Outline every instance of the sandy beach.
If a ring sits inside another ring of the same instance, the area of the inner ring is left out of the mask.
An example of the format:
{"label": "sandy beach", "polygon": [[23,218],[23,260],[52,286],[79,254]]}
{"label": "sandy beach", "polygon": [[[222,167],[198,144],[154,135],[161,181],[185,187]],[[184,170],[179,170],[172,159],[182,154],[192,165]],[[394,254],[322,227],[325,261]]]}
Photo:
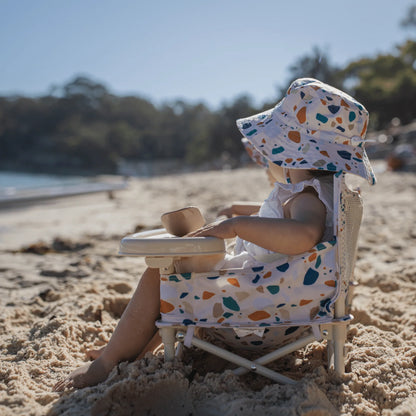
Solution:
{"label": "sandy beach", "polygon": [[327,371],[325,346],[318,343],[275,363],[273,367],[300,381],[296,386],[281,386],[252,373],[238,379],[220,363],[199,352],[187,351],[183,362],[164,363],[162,357],[149,354],[140,361],[121,363],[104,383],[94,387],[58,393],[52,392],[52,385],[86,360],[85,351],[103,346],[109,339],[145,267],[143,258],[117,256],[119,241],[128,233],[160,227],[160,214],[188,205],[199,206],[209,221],[213,220],[219,209],[235,200],[263,200],[270,190],[264,172],[256,167],[228,171],[219,171],[130,180],[128,189],[116,192],[112,199],[105,193],[50,200],[31,205],[0,209],[0,415],[6,415],[247,415],[284,415],[325,416],[329,415],[408,416],[416,414],[416,178],[414,173],[379,172],[377,186],[371,187],[360,181],[365,207],[359,245],[355,277],[358,282],[352,308],[355,319],[349,328],[346,349],[346,374],[341,378]]}

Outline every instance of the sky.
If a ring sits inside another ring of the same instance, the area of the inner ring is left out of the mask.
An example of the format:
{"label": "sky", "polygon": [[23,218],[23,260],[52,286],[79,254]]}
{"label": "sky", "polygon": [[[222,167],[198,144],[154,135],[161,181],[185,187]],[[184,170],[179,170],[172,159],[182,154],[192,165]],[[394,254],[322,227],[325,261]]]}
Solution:
{"label": "sky", "polygon": [[415,0],[300,0],[292,1],[270,0],[5,0],[0,0],[0,96],[16,94],[38,96],[47,94],[53,86],[62,86],[81,74],[103,84],[114,94],[141,96],[157,104],[182,99],[190,103],[203,102],[212,108],[217,108],[243,94],[249,94],[258,105],[274,99],[279,88],[288,86],[291,81],[289,67],[316,47],[326,52],[332,64],[342,66],[359,58],[394,52],[395,46],[414,36],[414,31],[401,27],[400,23]]}

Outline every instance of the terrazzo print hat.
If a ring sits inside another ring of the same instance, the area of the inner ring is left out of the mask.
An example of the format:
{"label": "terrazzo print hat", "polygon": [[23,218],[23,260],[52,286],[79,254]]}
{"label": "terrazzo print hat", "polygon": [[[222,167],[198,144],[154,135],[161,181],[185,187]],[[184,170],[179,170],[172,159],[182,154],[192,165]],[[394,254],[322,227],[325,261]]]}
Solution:
{"label": "terrazzo print hat", "polygon": [[352,97],[337,89],[312,78],[303,78],[295,81],[291,84],[284,98],[273,108],[250,117],[237,120],[237,125],[242,134],[246,137],[257,150],[269,160],[285,168],[292,168],[336,171],[343,171],[358,175],[368,180],[370,184],[376,184],[375,176],[364,148],[366,131],[369,117],[366,109]]}
{"label": "terrazzo print hat", "polygon": [[248,139],[244,137],[241,141],[247,153],[253,162],[260,166],[264,168],[268,168],[268,160],[262,153],[258,151]]}

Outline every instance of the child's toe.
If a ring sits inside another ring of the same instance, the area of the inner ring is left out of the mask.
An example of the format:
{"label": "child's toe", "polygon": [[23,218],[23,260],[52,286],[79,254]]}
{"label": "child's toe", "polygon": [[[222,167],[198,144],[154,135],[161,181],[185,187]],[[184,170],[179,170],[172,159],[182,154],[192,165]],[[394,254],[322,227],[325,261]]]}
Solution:
{"label": "child's toe", "polygon": [[68,388],[71,388],[73,385],[73,380],[69,378],[67,378],[65,379],[60,381],[54,385],[53,390],[55,392],[61,392]]}

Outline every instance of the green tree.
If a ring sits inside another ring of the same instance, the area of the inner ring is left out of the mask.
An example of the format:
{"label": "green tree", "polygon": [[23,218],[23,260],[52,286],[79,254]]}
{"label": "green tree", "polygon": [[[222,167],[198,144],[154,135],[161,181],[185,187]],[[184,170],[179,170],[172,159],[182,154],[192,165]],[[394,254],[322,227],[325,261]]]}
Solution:
{"label": "green tree", "polygon": [[381,54],[373,58],[364,58],[349,64],[342,72],[345,82],[351,85],[352,94],[359,100],[364,102],[371,115],[372,128],[382,128],[388,125],[392,118],[397,117],[404,123],[412,121],[416,116],[416,72],[414,68],[416,57],[416,42],[410,40],[398,47],[395,55]]}
{"label": "green tree", "polygon": [[212,125],[210,132],[210,145],[208,154],[212,160],[220,157],[227,158],[235,162],[239,157],[243,151],[241,140],[242,136],[235,124],[237,119],[249,116],[260,111],[253,106],[251,96],[243,95],[238,97],[230,104],[225,103],[214,115]]}
{"label": "green tree", "polygon": [[292,79],[307,77],[315,78],[321,81],[337,87],[341,87],[342,81],[339,75],[339,68],[333,65],[328,54],[323,50],[317,46],[315,46],[310,53],[300,57],[288,68]]}
{"label": "green tree", "polygon": [[401,24],[403,27],[407,27],[416,28],[416,5],[413,5],[409,7],[407,14],[401,22]]}

